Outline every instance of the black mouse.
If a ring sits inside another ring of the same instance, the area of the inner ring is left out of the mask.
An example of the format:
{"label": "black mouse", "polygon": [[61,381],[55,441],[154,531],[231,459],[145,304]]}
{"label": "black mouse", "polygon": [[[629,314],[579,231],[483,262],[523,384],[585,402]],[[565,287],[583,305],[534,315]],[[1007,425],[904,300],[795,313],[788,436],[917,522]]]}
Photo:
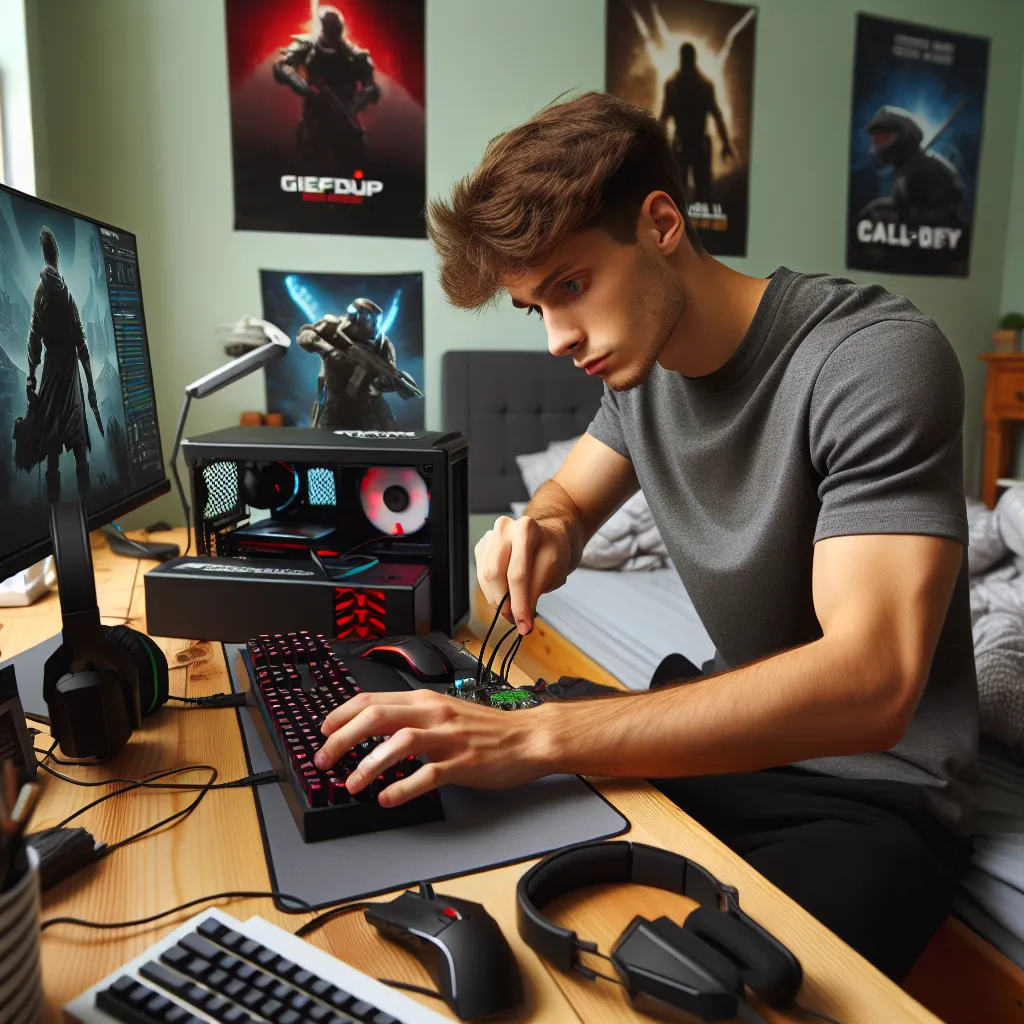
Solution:
{"label": "black mouse", "polygon": [[521,975],[513,953],[497,923],[481,904],[435,893],[429,883],[421,882],[419,892],[406,891],[390,902],[375,904],[365,911],[365,918],[387,938],[409,949],[423,961],[448,1006],[460,1020],[474,1020],[512,1009],[522,1003],[524,996]]}
{"label": "black mouse", "polygon": [[421,682],[433,684],[449,684],[454,681],[455,670],[450,660],[438,646],[424,638],[408,636],[386,638],[362,652],[361,657],[404,669]]}

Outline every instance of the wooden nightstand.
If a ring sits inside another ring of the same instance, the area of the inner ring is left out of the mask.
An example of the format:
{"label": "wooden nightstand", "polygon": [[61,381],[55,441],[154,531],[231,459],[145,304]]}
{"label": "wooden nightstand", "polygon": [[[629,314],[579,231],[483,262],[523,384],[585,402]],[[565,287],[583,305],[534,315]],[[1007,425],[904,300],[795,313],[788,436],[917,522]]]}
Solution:
{"label": "wooden nightstand", "polygon": [[1024,353],[986,353],[979,357],[988,364],[984,409],[985,435],[982,480],[982,498],[989,507],[995,507],[998,480],[1007,475],[1012,454],[1014,422],[1024,420]]}

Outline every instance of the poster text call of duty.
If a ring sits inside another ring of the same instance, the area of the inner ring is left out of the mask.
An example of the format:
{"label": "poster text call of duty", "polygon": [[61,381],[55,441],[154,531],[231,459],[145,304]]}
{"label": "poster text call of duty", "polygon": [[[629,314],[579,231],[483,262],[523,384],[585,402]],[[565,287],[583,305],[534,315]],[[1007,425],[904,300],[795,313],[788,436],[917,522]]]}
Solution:
{"label": "poster text call of duty", "polygon": [[91,527],[105,523],[167,490],[157,422],[134,235],[94,222],[0,186],[0,518],[4,527],[0,547],[0,579],[49,552],[48,503],[82,499]]}

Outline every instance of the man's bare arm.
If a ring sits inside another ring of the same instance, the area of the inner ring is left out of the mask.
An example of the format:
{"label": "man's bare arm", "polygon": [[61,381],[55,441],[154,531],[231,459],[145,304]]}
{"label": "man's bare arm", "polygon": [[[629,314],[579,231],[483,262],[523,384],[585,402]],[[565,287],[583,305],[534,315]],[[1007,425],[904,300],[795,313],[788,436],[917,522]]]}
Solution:
{"label": "man's bare arm", "polygon": [[537,709],[549,716],[546,751],[542,755],[548,770],[632,777],[663,777],[748,771],[812,758],[890,749],[904,736],[923,689],[963,556],[962,544],[940,538],[902,535],[834,537],[815,545],[812,598],[823,634],[820,639],[719,676],[652,692],[605,700]]}
{"label": "man's bare arm", "polygon": [[577,567],[584,547],[597,530],[639,487],[631,461],[585,432],[580,438],[554,477],[536,491],[524,514],[540,525],[562,531],[570,542],[570,572]]}

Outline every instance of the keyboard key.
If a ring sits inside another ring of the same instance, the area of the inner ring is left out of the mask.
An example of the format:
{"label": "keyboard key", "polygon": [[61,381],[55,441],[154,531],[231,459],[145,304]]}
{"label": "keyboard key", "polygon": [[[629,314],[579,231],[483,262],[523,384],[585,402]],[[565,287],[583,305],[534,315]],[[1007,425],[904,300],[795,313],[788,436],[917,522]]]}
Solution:
{"label": "keyboard key", "polygon": [[243,964],[234,971],[235,978],[251,984],[254,977],[261,973],[252,964],[242,963]]}
{"label": "keyboard key", "polygon": [[393,1016],[383,1011],[379,1011],[372,1019],[372,1024],[402,1024],[399,1020]]}
{"label": "keyboard key", "polygon": [[190,953],[179,945],[171,947],[161,954],[161,960],[173,967],[180,967],[183,963],[187,963],[192,956]]}
{"label": "keyboard key", "polygon": [[209,961],[215,960],[222,952],[218,945],[199,935],[191,934],[185,936],[179,941],[179,945],[183,947],[196,956]]}
{"label": "keyboard key", "polygon": [[250,988],[243,993],[237,1000],[248,1009],[256,1009],[265,1001],[266,997],[264,993],[259,990],[254,988]]}
{"label": "keyboard key", "polygon": [[217,968],[207,974],[204,980],[206,985],[216,990],[221,991],[230,980],[230,975],[226,972]]}
{"label": "keyboard key", "polygon": [[276,979],[271,975],[260,972],[258,972],[256,976],[249,980],[250,985],[262,992],[264,992],[276,983]]}
{"label": "keyboard key", "polygon": [[272,964],[279,958],[277,953],[271,949],[262,948],[253,958],[261,967],[268,968],[272,968]]}
{"label": "keyboard key", "polygon": [[252,940],[245,940],[239,947],[237,951],[238,955],[249,960],[253,960],[258,953],[264,949],[262,945]]}
{"label": "keyboard key", "polygon": [[295,963],[281,956],[270,968],[280,977],[289,978],[299,968]]}
{"label": "keyboard key", "polygon": [[194,957],[186,963],[179,965],[180,970],[192,977],[201,979],[211,970],[212,966],[209,962],[198,957]]}
{"label": "keyboard key", "polygon": [[151,961],[139,967],[139,973],[143,978],[176,995],[182,994],[191,984],[187,978],[155,961]]}
{"label": "keyboard key", "polygon": [[281,1002],[273,999],[269,999],[259,1008],[259,1012],[263,1015],[271,1019],[275,1019],[277,1014],[284,1008]]}
{"label": "keyboard key", "polygon": [[301,1013],[305,1013],[312,1004],[312,1000],[306,994],[295,992],[288,1002],[290,1008]]}
{"label": "keyboard key", "polygon": [[328,998],[330,993],[334,990],[334,986],[329,982],[322,978],[318,978],[308,985],[307,990],[317,997],[325,999]]}
{"label": "keyboard key", "polygon": [[377,1008],[371,1004],[362,1000],[358,1000],[348,1007],[348,1012],[353,1016],[365,1021],[369,1020],[371,1016],[377,1012]]}
{"label": "keyboard key", "polygon": [[197,929],[199,934],[209,939],[216,941],[221,941],[222,936],[229,931],[223,924],[213,917],[202,920]]}
{"label": "keyboard key", "polygon": [[234,974],[236,970],[242,965],[242,961],[228,953],[224,953],[219,956],[215,962],[216,966],[220,969],[230,974]]}
{"label": "keyboard key", "polygon": [[252,1018],[248,1015],[240,1008],[236,1006],[231,1006],[218,1018],[225,1024],[250,1024]]}
{"label": "keyboard key", "polygon": [[290,986],[282,982],[278,982],[267,992],[271,997],[283,1002],[289,1000],[294,991]]}
{"label": "keyboard key", "polygon": [[307,1011],[306,1018],[314,1024],[326,1024],[327,1019],[333,1016],[333,1010],[326,1006],[317,1004]]}
{"label": "keyboard key", "polygon": [[308,990],[308,986],[317,978],[312,972],[300,968],[291,977],[292,983],[296,985],[300,988]]}
{"label": "keyboard key", "polygon": [[165,1024],[191,1024],[196,1018],[183,1007],[178,1004],[172,1004],[171,1008],[166,1010],[163,1017]]}
{"label": "keyboard key", "polygon": [[302,1018],[300,1014],[291,1009],[287,1009],[276,1017],[276,1024],[301,1024]]}
{"label": "keyboard key", "polygon": [[338,1009],[347,1010],[356,998],[344,990],[333,988],[333,990],[325,999],[328,1003]]}
{"label": "keyboard key", "polygon": [[169,999],[159,994],[151,994],[145,1005],[145,1010],[151,1015],[155,1017],[162,1017],[168,1008],[174,1005]]}
{"label": "keyboard key", "polygon": [[237,979],[231,979],[222,991],[229,998],[237,1001],[237,997],[249,988],[244,981]]}
{"label": "keyboard key", "polygon": [[244,937],[236,931],[228,930],[215,939],[227,949],[234,950],[244,941]]}

